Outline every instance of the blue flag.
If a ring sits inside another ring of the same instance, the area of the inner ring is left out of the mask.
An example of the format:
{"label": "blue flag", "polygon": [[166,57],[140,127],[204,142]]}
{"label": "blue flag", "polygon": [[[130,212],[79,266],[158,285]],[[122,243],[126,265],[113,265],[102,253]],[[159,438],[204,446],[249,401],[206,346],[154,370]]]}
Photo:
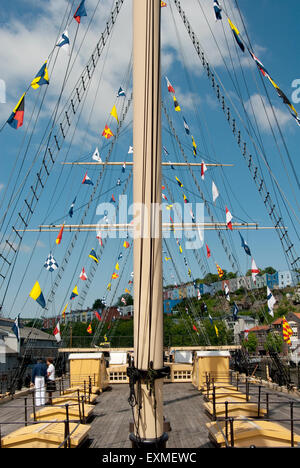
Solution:
{"label": "blue flag", "polygon": [[118,92],[117,97],[125,97],[126,95],[123,89],[122,88],[121,86]]}
{"label": "blue flag", "polygon": [[249,247],[248,245],[240,233],[239,232],[241,239],[241,243],[242,243],[241,245],[244,249],[247,255],[251,256],[251,252]]}
{"label": "blue flag", "polygon": [[86,16],[87,16],[87,13],[85,7],[85,0],[82,0],[74,15],[74,19],[76,20],[79,25],[81,21],[81,17]]}
{"label": "blue flag", "polygon": [[76,201],[76,196],[73,202],[70,207],[69,211],[69,215],[72,219],[74,212],[74,208]]}

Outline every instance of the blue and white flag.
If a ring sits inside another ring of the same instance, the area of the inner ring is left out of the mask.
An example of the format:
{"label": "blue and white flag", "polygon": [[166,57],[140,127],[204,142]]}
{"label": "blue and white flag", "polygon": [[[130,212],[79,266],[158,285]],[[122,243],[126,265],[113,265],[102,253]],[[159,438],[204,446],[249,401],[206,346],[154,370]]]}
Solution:
{"label": "blue and white flag", "polygon": [[52,272],[56,270],[59,266],[58,264],[51,253],[50,253],[44,265],[44,266],[48,271]]}
{"label": "blue and white flag", "polygon": [[59,41],[56,45],[59,47],[70,56],[70,42],[68,34],[68,33],[67,29],[62,35]]}
{"label": "blue and white flag", "polygon": [[251,256],[251,252],[249,247],[248,245],[240,233],[239,233],[241,240],[242,245],[241,243],[241,245],[244,249],[247,255]]}
{"label": "blue and white flag", "polygon": [[123,89],[122,88],[121,86],[118,92],[117,97],[126,97],[126,95]]}
{"label": "blue and white flag", "polygon": [[188,136],[190,134],[190,130],[188,125],[184,117],[183,116],[184,126],[185,130]]}
{"label": "blue and white flag", "polygon": [[234,304],[232,311],[233,315],[233,320],[235,321],[237,320],[237,316],[239,311],[239,309],[235,301]]}
{"label": "blue and white flag", "polygon": [[209,319],[212,326],[213,324],[213,320],[210,314],[209,313]]}
{"label": "blue and white flag", "polygon": [[76,196],[70,207],[69,211],[69,215],[72,219],[74,212],[74,208],[76,201]]}
{"label": "blue and white flag", "polygon": [[225,283],[224,288],[225,296],[227,301],[230,302],[230,298],[229,289],[228,285]]}
{"label": "blue and white flag", "polygon": [[269,313],[273,318],[274,316],[274,314],[273,309],[276,302],[276,300],[271,291],[268,286],[267,289],[267,297],[268,309]]}
{"label": "blue and white flag", "polygon": [[12,327],[12,329],[13,333],[16,335],[18,342],[20,339],[20,320],[19,315],[18,315]]}
{"label": "blue and white flag", "polygon": [[219,4],[218,1],[219,0],[214,0],[214,9],[216,17],[216,20],[222,20],[222,16],[221,13],[222,9]]}

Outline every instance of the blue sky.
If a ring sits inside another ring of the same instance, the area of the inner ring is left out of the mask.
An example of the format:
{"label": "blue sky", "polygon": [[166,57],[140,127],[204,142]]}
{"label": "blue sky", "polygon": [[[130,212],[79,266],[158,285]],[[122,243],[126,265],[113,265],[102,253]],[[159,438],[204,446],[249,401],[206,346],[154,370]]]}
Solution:
{"label": "blue sky", "polygon": [[[235,220],[254,221],[263,226],[272,226],[268,215],[222,112],[174,7],[167,6],[162,12],[162,96],[190,161],[194,160],[191,150],[191,140],[185,135],[182,123],[183,113],[197,144],[199,162],[203,160],[234,164],[234,168],[210,169],[203,183],[198,168],[194,173],[210,205],[212,179],[217,185],[221,195],[213,211],[215,219],[225,222],[225,204],[230,210]],[[131,2],[125,2],[108,47],[99,64],[95,79],[73,136],[73,129],[52,171],[29,227],[63,221],[73,200],[77,195],[77,208],[73,220],[79,222],[92,188],[80,185],[86,169],[75,167],[62,168],[60,161],[90,160],[95,147],[99,147],[103,160],[109,148],[100,136],[106,121],[116,130],[116,122],[108,115],[115,102],[120,112],[122,102],[116,99],[116,92],[121,84],[129,95],[132,84],[128,71],[131,54]],[[235,89],[224,65],[223,57],[233,78],[235,73],[247,111],[253,106],[264,148],[273,173],[288,201],[299,217],[299,208],[296,203],[299,193],[286,152],[286,146],[295,170],[299,174],[298,154],[300,131],[269,82],[265,83],[287,147],[276,129],[276,143],[261,105],[261,98],[269,109],[257,69],[252,60],[237,49],[226,19],[216,24],[211,1],[186,0],[181,2],[210,62],[220,77],[232,102],[241,109]],[[64,27],[60,25],[66,6],[72,11],[72,2],[48,0],[38,4],[32,1],[17,1],[7,5],[5,14],[0,13],[1,77],[7,84],[7,104],[0,104],[0,120],[5,122],[20,97],[51,51]],[[292,82],[300,77],[296,59],[299,55],[298,33],[299,3],[293,0],[287,4],[277,0],[240,0],[239,4],[255,54],[264,64],[275,81],[291,100],[293,91]],[[30,117],[40,103],[45,90],[28,92],[24,126],[16,132],[7,125],[1,133],[0,212],[4,212],[8,198],[20,185],[33,160],[59,93],[66,66],[66,57],[60,52],[54,69],[49,65],[51,80],[45,96],[38,125],[33,129]],[[27,296],[38,278],[46,298],[57,275],[46,272],[43,266],[50,249],[60,265],[73,235],[66,233],[60,246],[55,246],[56,234],[29,234],[25,237],[6,298],[4,313],[13,317],[20,312],[22,316],[41,316],[41,309]],[[84,306],[91,306],[94,300],[105,295],[111,304],[124,293],[132,270],[131,250],[122,249],[123,240],[111,240],[103,253],[92,284],[82,302]],[[80,25],[75,50],[78,54],[62,102],[62,109],[104,26],[113,1],[101,0],[89,29],[88,25],[98,0],[87,0],[88,15]],[[93,233],[80,235],[47,315],[59,314],[75,285],[83,292],[83,284],[77,279],[83,266],[88,272],[91,264],[88,254],[98,243]],[[246,231],[244,236],[250,246],[257,265],[261,268],[271,265],[285,271],[287,267],[277,235],[274,231]],[[123,176],[120,169],[108,169],[85,222],[97,223],[96,207],[99,202],[109,202],[112,192],[116,198],[123,192],[130,170],[128,166]],[[181,202],[183,192],[193,204],[202,201],[187,169],[173,171],[167,168],[163,173],[171,192],[165,192],[168,197]],[[184,255],[196,279],[202,275],[192,250],[180,255],[174,239],[168,244],[181,280],[188,281]],[[133,160],[127,153],[132,141],[132,114],[130,110],[112,157],[114,161]],[[205,239],[213,253],[213,258],[224,269],[233,270],[215,232],[205,232]],[[241,248],[239,234],[224,234],[238,261],[240,273],[250,268],[249,259]],[[40,165],[39,157],[11,214],[10,227],[14,222]],[[169,160],[183,160],[163,118],[163,142],[170,154]],[[227,1],[222,4],[241,32],[243,38],[247,38],[233,1]],[[120,266],[121,279],[112,283],[111,293],[106,290],[120,251],[124,254]],[[164,75],[168,77],[175,89],[182,113],[175,113],[171,94],[167,92]],[[180,282],[169,262],[164,264],[165,283]],[[280,195],[273,188],[263,162],[259,159],[266,182],[274,200]],[[202,248],[199,252],[208,271],[217,272],[212,260],[207,261]],[[284,211],[284,217],[297,251],[300,245]],[[206,15],[222,54],[218,50],[202,12]],[[21,161],[31,133],[32,138],[21,170]],[[88,169],[89,176],[95,181],[100,170]],[[73,20],[69,29],[71,39],[75,36],[76,24]],[[175,174],[184,183],[183,191],[175,183]],[[131,182],[126,192],[131,203],[132,193]],[[119,176],[122,181],[121,188],[115,186]],[[296,216],[292,215],[297,230],[299,226]],[[239,64],[241,59],[243,66],[243,76]],[[294,104],[299,112],[300,105]]]}

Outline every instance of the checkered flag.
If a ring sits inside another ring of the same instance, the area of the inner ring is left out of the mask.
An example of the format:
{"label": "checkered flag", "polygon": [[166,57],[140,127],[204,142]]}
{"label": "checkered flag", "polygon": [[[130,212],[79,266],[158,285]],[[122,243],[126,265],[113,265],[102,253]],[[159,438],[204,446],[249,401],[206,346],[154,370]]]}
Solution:
{"label": "checkered flag", "polygon": [[44,266],[48,271],[53,272],[55,270],[59,267],[58,264],[54,258],[52,254],[49,254],[49,255],[44,265]]}

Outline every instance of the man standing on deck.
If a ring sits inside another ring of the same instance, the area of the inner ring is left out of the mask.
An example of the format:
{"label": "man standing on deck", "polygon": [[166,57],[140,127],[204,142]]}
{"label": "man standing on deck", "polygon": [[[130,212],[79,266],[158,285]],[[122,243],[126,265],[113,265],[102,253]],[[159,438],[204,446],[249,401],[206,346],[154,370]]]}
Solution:
{"label": "man standing on deck", "polygon": [[35,404],[37,407],[40,406],[45,405],[45,390],[47,373],[47,369],[46,365],[43,361],[42,359],[38,359],[38,360],[33,369],[32,376],[32,384],[35,388]]}

